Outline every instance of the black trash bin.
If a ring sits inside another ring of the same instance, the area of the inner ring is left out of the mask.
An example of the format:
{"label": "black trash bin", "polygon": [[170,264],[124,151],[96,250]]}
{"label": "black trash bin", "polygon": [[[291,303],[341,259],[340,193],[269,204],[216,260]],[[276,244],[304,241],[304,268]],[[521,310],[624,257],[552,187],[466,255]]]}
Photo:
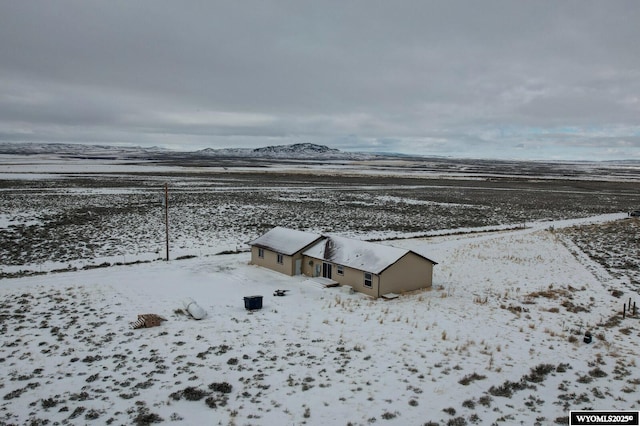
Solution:
{"label": "black trash bin", "polygon": [[256,296],[248,296],[244,297],[244,299],[245,309],[250,310],[257,310],[262,308],[262,304],[263,296],[259,295],[254,295]]}
{"label": "black trash bin", "polygon": [[588,344],[592,342],[592,335],[591,333],[587,331],[583,339],[584,343],[586,343]]}

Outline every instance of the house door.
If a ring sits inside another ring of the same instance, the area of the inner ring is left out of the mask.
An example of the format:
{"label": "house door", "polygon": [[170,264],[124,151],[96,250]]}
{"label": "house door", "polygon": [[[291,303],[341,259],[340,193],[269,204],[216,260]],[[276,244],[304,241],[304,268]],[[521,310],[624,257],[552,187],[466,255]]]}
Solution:
{"label": "house door", "polygon": [[295,262],[295,275],[301,275],[302,261],[302,259],[296,259]]}
{"label": "house door", "polygon": [[325,278],[331,279],[332,277],[332,264],[328,263],[323,263],[322,269],[323,268],[322,272],[322,276]]}

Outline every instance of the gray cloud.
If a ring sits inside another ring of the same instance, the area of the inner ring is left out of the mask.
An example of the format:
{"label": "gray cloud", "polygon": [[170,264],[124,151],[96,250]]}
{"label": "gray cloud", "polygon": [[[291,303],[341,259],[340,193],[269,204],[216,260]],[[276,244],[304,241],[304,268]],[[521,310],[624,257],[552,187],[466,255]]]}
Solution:
{"label": "gray cloud", "polygon": [[277,1],[234,2],[104,1],[96,2],[66,1],[0,2],[0,136],[6,140],[152,144],[191,149],[311,141],[348,149],[462,156],[509,156],[544,158],[546,145],[551,157],[584,158],[600,151],[605,158],[640,158],[637,140],[640,129],[640,52],[636,46],[640,35],[640,4],[636,1],[501,1],[299,2]]}

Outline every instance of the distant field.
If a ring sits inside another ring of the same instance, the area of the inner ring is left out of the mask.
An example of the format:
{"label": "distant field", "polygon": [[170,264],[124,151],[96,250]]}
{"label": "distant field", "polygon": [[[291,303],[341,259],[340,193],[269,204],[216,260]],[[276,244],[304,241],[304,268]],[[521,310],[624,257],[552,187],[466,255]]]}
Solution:
{"label": "distant field", "polygon": [[320,173],[288,171],[206,172],[169,173],[137,173],[61,175],[59,179],[0,180],[0,247],[0,265],[16,267],[24,265],[118,256],[129,262],[143,256],[164,256],[164,213],[161,201],[163,184],[168,181],[170,189],[170,220],[171,248],[177,253],[196,254],[245,248],[244,244],[270,227],[279,225],[320,232],[331,232],[363,238],[390,238],[426,234],[439,230],[503,225],[520,226],[532,221],[565,219],[636,209],[640,204],[637,183],[612,181],[502,177],[452,178],[342,175],[340,171]]}
{"label": "distant field", "polygon": [[640,286],[640,219],[636,218],[602,224],[580,226],[563,229],[562,234],[568,237],[584,252],[592,259],[598,262],[614,277],[621,280],[633,293],[638,293]]}

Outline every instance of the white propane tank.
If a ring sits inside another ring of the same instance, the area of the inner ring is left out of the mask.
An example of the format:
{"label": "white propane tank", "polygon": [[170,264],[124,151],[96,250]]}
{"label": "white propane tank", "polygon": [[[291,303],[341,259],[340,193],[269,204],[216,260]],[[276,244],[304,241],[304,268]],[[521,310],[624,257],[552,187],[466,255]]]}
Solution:
{"label": "white propane tank", "polygon": [[199,320],[203,318],[207,315],[205,311],[191,298],[187,298],[183,300],[183,304],[185,309],[194,319]]}

